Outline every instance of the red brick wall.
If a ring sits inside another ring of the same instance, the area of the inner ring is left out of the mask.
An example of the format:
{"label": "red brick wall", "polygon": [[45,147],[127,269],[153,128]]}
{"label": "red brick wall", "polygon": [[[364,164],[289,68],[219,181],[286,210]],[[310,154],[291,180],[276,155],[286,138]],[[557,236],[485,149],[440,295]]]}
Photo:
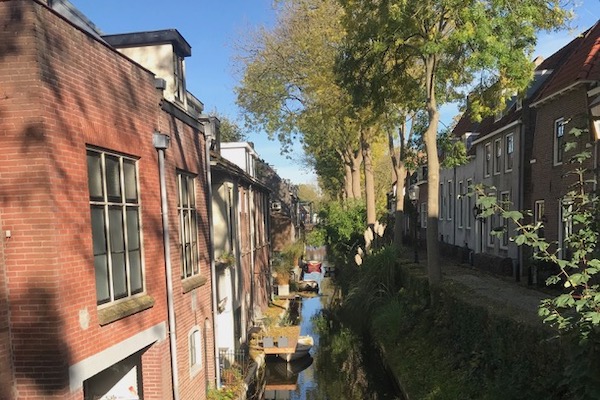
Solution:
{"label": "red brick wall", "polygon": [[[554,131],[554,121],[562,117],[566,120],[573,118],[565,128],[565,141],[571,141],[575,140],[567,133],[575,126],[586,126],[587,122],[581,119],[581,114],[587,112],[587,96],[585,87],[581,86],[577,89],[569,92],[548,103],[538,106],[535,133],[533,142],[532,159],[535,159],[535,163],[531,164],[531,204],[526,204],[527,208],[533,210],[535,200],[545,200],[545,213],[548,221],[545,227],[545,236],[548,241],[556,241],[558,237],[558,207],[559,201],[568,191],[568,186],[574,182],[573,176],[565,175],[575,167],[567,162],[567,156],[564,157],[562,165],[554,166],[554,153],[553,149]],[[580,141],[579,149],[583,150],[586,142],[590,142],[587,136]],[[591,164],[586,166],[590,168]]]}
{"label": "red brick wall", "polygon": [[[198,191],[199,219],[201,270],[209,279],[207,215],[205,197],[206,178],[203,169],[204,138],[191,128],[160,112],[158,105],[161,97],[154,87],[154,76],[36,2],[0,0],[0,116],[0,130],[3,136],[0,152],[0,206],[3,230],[11,230],[13,237],[3,242],[7,286],[9,291],[17,395],[19,399],[81,398],[81,391],[69,395],[67,368],[166,319],[165,273],[157,153],[152,144],[153,132],[158,129],[171,136],[173,145],[167,152],[173,274],[175,283],[178,349],[182,398],[196,397],[204,392],[204,373],[189,380],[187,331],[194,323],[204,329],[204,319],[211,318],[210,283],[183,295],[179,279],[178,227],[175,194],[175,168],[185,169],[199,174]],[[139,176],[146,290],[156,301],[152,308],[103,326],[98,324],[87,183],[86,148],[89,144],[139,158]],[[145,398],[164,399],[170,396],[168,339],[151,347],[143,358],[143,369],[148,388]],[[197,311],[191,311],[191,296],[197,296]],[[88,314],[90,325],[80,323],[80,316]],[[214,367],[206,370],[207,377],[214,376]],[[206,353],[212,356],[211,339]],[[151,371],[159,374],[150,378]]]}
{"label": "red brick wall", "polygon": [[[171,139],[170,147],[166,152],[166,169],[169,215],[173,286],[175,297],[175,309],[177,326],[179,377],[180,395],[182,399],[195,398],[206,390],[205,385],[206,381],[214,382],[214,341],[212,331],[208,333],[208,343],[203,352],[208,358],[208,365],[204,365],[203,371],[191,377],[189,370],[189,333],[195,325],[204,333],[204,321],[208,319],[212,327],[212,306],[209,243],[209,224],[207,202],[207,181],[205,165],[205,138],[203,132],[186,124],[163,111],[160,116],[159,130],[170,135]],[[180,238],[177,205],[177,170],[185,171],[196,175],[196,201],[199,225],[198,229],[199,235],[198,239],[200,270],[200,274],[208,279],[203,286],[183,294],[181,275]]]}

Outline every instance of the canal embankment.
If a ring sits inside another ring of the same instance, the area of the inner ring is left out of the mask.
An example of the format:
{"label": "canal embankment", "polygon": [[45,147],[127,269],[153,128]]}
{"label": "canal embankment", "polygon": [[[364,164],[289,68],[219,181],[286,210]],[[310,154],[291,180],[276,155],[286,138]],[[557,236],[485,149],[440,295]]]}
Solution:
{"label": "canal embankment", "polygon": [[444,267],[444,281],[436,293],[437,305],[430,304],[429,286],[424,264],[413,264],[404,259],[398,262],[399,275],[396,280],[400,288],[398,293],[376,309],[371,322],[371,336],[380,345],[387,363],[401,384],[407,399],[568,399],[573,389],[566,384],[565,367],[569,362],[563,345],[537,315],[537,306],[545,294],[520,286],[506,280],[485,274],[469,268],[450,265]]}

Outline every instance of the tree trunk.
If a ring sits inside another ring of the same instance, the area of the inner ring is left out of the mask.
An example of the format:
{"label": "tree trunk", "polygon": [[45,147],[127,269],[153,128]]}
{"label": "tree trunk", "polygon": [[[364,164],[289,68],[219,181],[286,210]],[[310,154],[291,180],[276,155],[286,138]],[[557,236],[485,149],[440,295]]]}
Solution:
{"label": "tree trunk", "polygon": [[439,213],[439,163],[437,147],[437,132],[439,120],[439,113],[437,106],[435,92],[435,68],[436,60],[434,56],[430,56],[426,63],[426,81],[427,97],[426,108],[429,118],[429,124],[424,134],[424,142],[427,154],[428,176],[427,221],[427,259],[428,275],[430,286],[436,286],[440,284],[441,280],[441,268],[439,261],[438,225]]}
{"label": "tree trunk", "polygon": [[351,158],[352,187],[353,197],[355,199],[362,199],[361,183],[361,179],[360,168],[363,161],[363,156],[360,148],[358,151],[354,151]]}
{"label": "tree trunk", "polygon": [[405,150],[406,124],[404,119],[402,126],[399,131],[400,145],[400,149],[397,156],[394,144],[394,135],[391,129],[388,130],[388,148],[392,164],[396,182],[396,192],[394,210],[394,230],[393,245],[399,250],[402,245],[402,241],[404,222],[404,187],[407,173],[404,161]]}
{"label": "tree trunk", "polygon": [[351,158],[347,156],[344,156],[344,170],[345,174],[344,177],[344,181],[345,199],[349,199],[354,198],[353,188],[352,183],[353,180],[351,163]]}
{"label": "tree trunk", "polygon": [[394,245],[397,249],[401,249],[403,232],[405,214],[404,209],[404,187],[407,173],[406,168],[402,161],[398,166],[394,168],[394,173],[395,171],[397,185],[396,190],[395,208],[394,215],[395,219],[394,226]]}
{"label": "tree trunk", "polygon": [[367,223],[368,227],[373,227],[376,221],[375,191],[373,170],[371,149],[370,144],[364,134],[364,129],[361,133],[361,144],[363,157],[363,161],[365,180],[365,197],[366,201]]}

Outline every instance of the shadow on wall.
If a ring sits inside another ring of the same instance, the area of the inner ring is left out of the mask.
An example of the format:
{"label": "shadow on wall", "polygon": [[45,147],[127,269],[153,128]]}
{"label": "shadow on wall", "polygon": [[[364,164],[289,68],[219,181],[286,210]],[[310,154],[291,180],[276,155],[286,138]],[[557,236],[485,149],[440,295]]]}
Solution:
{"label": "shadow on wall", "polygon": [[68,368],[71,358],[69,349],[63,337],[63,328],[64,324],[57,310],[55,295],[51,290],[40,285],[30,287],[17,296],[9,299],[10,306],[6,305],[6,296],[2,296],[0,310],[4,310],[9,307],[12,324],[10,331],[2,330],[2,345],[8,342],[8,333],[12,336],[13,372],[4,362],[0,369],[2,373],[0,380],[0,394],[2,399],[11,399],[12,381],[12,373],[16,382],[23,387],[27,387],[44,396],[56,396],[62,394],[69,387]]}

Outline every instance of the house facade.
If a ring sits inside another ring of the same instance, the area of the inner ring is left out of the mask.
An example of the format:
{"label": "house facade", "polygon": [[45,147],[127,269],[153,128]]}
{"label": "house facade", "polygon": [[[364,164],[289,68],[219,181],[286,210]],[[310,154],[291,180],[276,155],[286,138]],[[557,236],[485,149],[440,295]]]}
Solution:
{"label": "house facade", "polygon": [[[256,177],[254,172],[240,168],[239,164],[250,167],[254,166],[254,162],[246,163],[246,151],[241,154],[241,158],[245,162],[235,163],[221,156],[221,147],[228,144],[221,143],[217,140],[211,154],[212,220],[214,240],[214,253],[217,288],[216,343],[224,362],[233,362],[232,354],[244,344],[251,328],[268,305],[271,291],[270,282],[269,191]],[[213,129],[218,133],[218,120],[211,118]],[[256,153],[248,147],[244,146],[250,157]],[[230,157],[240,154],[235,151]]]}
{"label": "house facade", "polygon": [[[471,158],[466,165],[440,171],[440,208],[439,229],[441,241],[455,248],[462,247],[469,250],[471,263],[481,267],[497,264],[493,271],[519,279],[527,275],[530,280],[535,281],[535,270],[530,269],[531,253],[525,248],[516,246],[509,238],[515,234],[513,223],[497,215],[485,218],[478,217],[474,196],[464,196],[472,184],[482,184],[504,209],[532,210],[532,222],[543,223],[542,235],[562,248],[571,228],[570,222],[564,219],[565,203],[564,199],[573,181],[568,172],[573,168],[563,150],[571,127],[589,128],[593,107],[600,91],[598,87],[599,71],[598,51],[600,30],[597,24],[545,60],[536,59],[536,69],[530,85],[524,93],[511,99],[502,113],[473,123],[466,112],[454,129],[455,136],[466,143]],[[586,165],[592,172],[596,169],[597,147],[592,131],[578,140],[578,150],[590,150],[593,155]]]}
{"label": "house facade", "polygon": [[[534,221],[543,223],[544,227],[543,234],[548,241],[557,243],[557,249],[560,257],[568,257],[566,241],[572,230],[572,222],[566,215],[570,205],[568,194],[576,177],[569,173],[576,167],[569,160],[577,152],[590,151],[591,157],[582,165],[590,171],[588,178],[592,177],[598,166],[598,145],[592,112],[600,93],[600,22],[593,26],[566,46],[568,54],[554,72],[544,90],[538,95],[533,104],[537,112],[537,119],[531,157],[531,198],[529,206],[533,211]],[[578,138],[569,134],[573,128],[586,129],[586,134]],[[573,150],[569,151],[564,146],[569,142],[577,144]]]}
{"label": "house facade", "polygon": [[[39,1],[0,0],[0,91],[0,129],[3,137],[0,164],[0,220],[2,235],[0,250],[0,314],[2,329],[0,352],[6,362],[0,366],[0,389],[2,399],[94,399],[109,398],[180,399],[203,398],[216,377],[210,243],[208,203],[207,147],[203,124],[195,116],[202,105],[178,86],[177,67],[158,80],[156,72],[116,50],[112,44]],[[172,61],[187,56],[187,47],[177,31],[166,31],[158,42],[170,48]],[[152,39],[146,35],[142,44],[146,53],[152,53]]]}

